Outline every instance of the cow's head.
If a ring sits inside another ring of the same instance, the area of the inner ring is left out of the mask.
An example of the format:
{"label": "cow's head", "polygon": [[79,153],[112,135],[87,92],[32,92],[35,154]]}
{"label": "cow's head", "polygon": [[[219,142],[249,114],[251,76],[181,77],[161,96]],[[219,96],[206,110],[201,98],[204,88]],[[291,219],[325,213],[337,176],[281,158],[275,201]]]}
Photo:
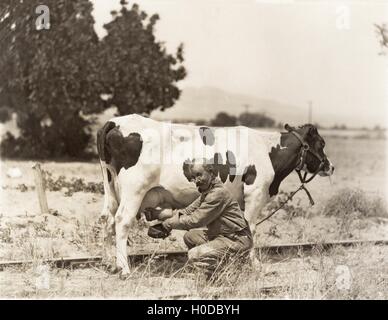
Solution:
{"label": "cow's head", "polygon": [[[308,124],[295,128],[286,124],[285,128],[290,134],[287,140],[288,147],[292,145],[296,148],[293,150],[301,150],[305,147],[306,152],[303,160],[299,159],[297,165],[301,165],[300,169],[308,172],[312,174],[319,170],[318,174],[321,176],[331,176],[334,171],[334,167],[324,152],[325,143],[324,139],[320,136],[316,127],[312,124]],[[298,155],[302,155],[301,151]]]}

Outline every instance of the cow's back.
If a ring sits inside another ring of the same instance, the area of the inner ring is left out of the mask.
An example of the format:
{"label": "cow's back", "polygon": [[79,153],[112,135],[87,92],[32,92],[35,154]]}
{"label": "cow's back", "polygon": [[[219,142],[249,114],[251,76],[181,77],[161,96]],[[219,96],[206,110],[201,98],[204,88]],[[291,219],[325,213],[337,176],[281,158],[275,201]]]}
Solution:
{"label": "cow's back", "polygon": [[[225,185],[239,203],[243,206],[244,186],[247,193],[257,185],[265,183],[274,175],[268,155],[271,146],[278,140],[277,133],[264,133],[244,127],[216,128],[177,124],[157,121],[134,114],[126,116],[117,117],[110,120],[124,137],[137,136],[142,144],[136,163],[131,162],[132,166],[132,171],[143,170],[156,172],[153,176],[157,175],[156,184],[162,186],[171,192],[175,199],[186,204],[191,203],[199,194],[195,185],[185,174],[183,170],[184,161],[201,158],[214,159],[216,155],[222,159],[222,164],[219,175]],[[244,185],[243,175],[248,167],[253,168],[256,173],[251,186]],[[230,163],[232,158],[238,163],[234,166]]]}

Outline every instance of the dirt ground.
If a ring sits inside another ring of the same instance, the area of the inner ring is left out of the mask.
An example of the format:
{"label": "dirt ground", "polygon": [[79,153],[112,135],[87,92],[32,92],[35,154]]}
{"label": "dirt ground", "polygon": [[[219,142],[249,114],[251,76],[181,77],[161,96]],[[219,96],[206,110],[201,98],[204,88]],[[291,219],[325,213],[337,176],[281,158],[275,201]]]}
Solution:
{"label": "dirt ground", "polygon": [[[326,139],[327,153],[335,167],[335,173],[331,179],[318,177],[308,185],[316,205],[310,208],[306,195],[300,192],[289,206],[257,228],[256,245],[348,239],[388,239],[388,216],[384,208],[387,193],[386,176],[386,141],[381,139],[356,139],[334,137]],[[103,195],[96,189],[72,193],[67,186],[57,191],[46,191],[50,214],[41,216],[31,168],[35,162],[3,160],[1,164],[0,241],[0,261],[32,259],[37,262],[42,258],[105,254],[103,229],[96,223],[102,206]],[[115,297],[159,297],[182,291],[195,292],[200,298],[205,296],[198,286],[198,281],[184,277],[168,277],[164,274],[152,274],[153,266],[143,266],[137,271],[135,279],[120,283],[116,277],[98,269],[63,270],[50,269],[51,289],[36,289],[36,267],[0,271],[0,297]],[[388,274],[386,266],[387,252],[383,247],[359,248],[333,253],[337,256],[313,257],[309,260],[343,260],[355,270],[355,275],[364,275],[359,267],[365,268],[367,274],[386,284]],[[53,181],[63,174],[68,182],[81,178],[83,185],[100,183],[102,178],[99,163],[65,162],[42,162],[42,168],[52,174]],[[152,240],[146,235],[147,223],[141,220],[137,228],[131,233],[129,251],[144,250],[166,250],[183,247],[182,232],[176,231],[166,240]],[[331,215],[326,212],[334,198],[345,194],[344,189],[356,192],[358,198],[365,199],[360,205],[368,210],[353,209],[354,199],[343,205],[348,209],[346,214]],[[281,271],[277,270],[279,264],[263,261],[263,270],[251,274],[261,281],[273,282],[271,275],[292,272],[292,263],[288,261],[281,264]],[[306,291],[299,287],[300,295],[295,291],[296,286],[292,285],[293,290],[279,292],[278,298],[333,298],[331,290],[322,297],[322,285],[317,292]],[[368,292],[360,287],[360,292],[341,293],[340,298],[387,298],[387,291]],[[282,192],[290,192],[297,188],[299,182],[296,174],[292,174],[281,185]],[[235,297],[248,296],[258,298],[264,297],[242,289]],[[11,178],[7,174],[11,168],[20,168],[21,177]],[[279,200],[275,199],[263,213],[263,217]],[[233,298],[233,293],[225,290],[221,296]],[[306,268],[314,274],[314,268],[309,261]],[[146,285],[138,280],[140,275],[147,278]],[[329,271],[321,266],[321,274]],[[380,262],[373,265],[373,258]]]}

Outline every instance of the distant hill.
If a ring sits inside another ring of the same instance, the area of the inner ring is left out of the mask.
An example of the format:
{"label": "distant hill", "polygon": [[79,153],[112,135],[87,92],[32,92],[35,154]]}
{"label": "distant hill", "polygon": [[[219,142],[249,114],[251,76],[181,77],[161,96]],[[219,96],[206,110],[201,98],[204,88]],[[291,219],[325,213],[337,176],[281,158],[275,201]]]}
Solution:
{"label": "distant hill", "polygon": [[202,87],[196,88],[192,87],[188,87],[183,89],[181,97],[174,106],[168,109],[163,112],[159,111],[155,111],[151,114],[151,118],[161,120],[184,119],[211,119],[219,112],[223,111],[236,116],[245,111],[245,105],[249,105],[249,112],[263,112],[274,119],[278,122],[288,122],[294,125],[302,124],[307,122],[307,110],[294,106],[288,105],[272,100],[261,99],[253,96],[248,95],[231,93],[217,88],[209,87]]}

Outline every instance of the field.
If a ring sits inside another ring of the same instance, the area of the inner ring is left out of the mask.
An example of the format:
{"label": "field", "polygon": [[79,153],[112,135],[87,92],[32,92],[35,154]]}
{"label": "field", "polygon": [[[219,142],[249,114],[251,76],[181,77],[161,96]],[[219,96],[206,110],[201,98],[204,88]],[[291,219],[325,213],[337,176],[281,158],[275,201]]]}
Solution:
{"label": "field", "polygon": [[[155,258],[133,267],[133,278],[122,281],[102,268],[60,269],[42,266],[40,262],[43,258],[91,255],[102,255],[106,261],[111,261],[113,252],[103,244],[103,230],[97,221],[102,205],[101,176],[99,163],[63,162],[45,162],[41,165],[47,173],[47,196],[50,214],[41,216],[31,168],[34,162],[4,160],[1,164],[0,241],[0,261],[34,259],[34,265],[10,268],[0,271],[0,297],[48,298],[59,297],[91,297],[166,298],[179,295],[203,298],[245,298],[372,299],[388,299],[388,248],[381,246],[359,246],[349,249],[335,248],[327,252],[316,252],[312,255],[301,254],[297,257],[288,257],[275,261],[264,253],[259,258],[260,266],[257,270],[245,265],[244,269],[232,263],[222,275],[216,284],[210,285],[204,282],[201,276],[187,269],[183,261],[163,261]],[[256,243],[260,245],[293,242],[319,242],[344,239],[388,239],[388,215],[386,209],[386,140],[359,136],[353,138],[336,135],[326,138],[326,152],[336,169],[332,179],[317,177],[308,187],[317,205],[311,208],[305,194],[301,191],[291,203],[269,220],[258,226]],[[138,227],[131,232],[129,250],[165,250],[184,247],[181,232],[176,231],[166,240],[153,240],[146,235],[147,223],[141,219]],[[296,189],[299,181],[295,173],[283,182],[280,195],[269,204],[263,215],[267,214],[290,192]],[[22,177],[11,178],[7,174],[11,168],[20,168]],[[345,275],[349,285],[343,286],[338,282]],[[272,286],[283,286],[275,291],[264,289]]]}

